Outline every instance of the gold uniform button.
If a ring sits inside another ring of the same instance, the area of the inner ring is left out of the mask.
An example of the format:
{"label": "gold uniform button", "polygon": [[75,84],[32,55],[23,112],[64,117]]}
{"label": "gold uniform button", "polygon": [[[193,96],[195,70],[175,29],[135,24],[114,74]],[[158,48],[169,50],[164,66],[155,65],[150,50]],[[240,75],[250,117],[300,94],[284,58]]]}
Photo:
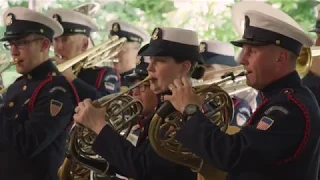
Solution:
{"label": "gold uniform button", "polygon": [[16,120],[18,118],[18,114],[16,114],[15,117]]}
{"label": "gold uniform button", "polygon": [[30,81],[32,78],[32,76],[28,74],[27,77]]}
{"label": "gold uniform button", "polygon": [[13,107],[14,106],[14,102],[10,102],[9,105],[9,107]]}
{"label": "gold uniform button", "polygon": [[23,90],[26,90],[27,88],[27,86],[25,84],[23,87]]}
{"label": "gold uniform button", "polygon": [[58,73],[54,72],[53,71],[52,76],[56,76],[57,74]]}

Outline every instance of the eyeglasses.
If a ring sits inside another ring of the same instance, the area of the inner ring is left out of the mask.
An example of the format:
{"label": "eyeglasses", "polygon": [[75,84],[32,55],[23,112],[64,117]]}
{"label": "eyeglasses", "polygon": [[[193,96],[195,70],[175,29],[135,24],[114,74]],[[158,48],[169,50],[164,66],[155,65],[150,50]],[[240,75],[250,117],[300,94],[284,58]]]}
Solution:
{"label": "eyeglasses", "polygon": [[135,88],[136,89],[137,89],[141,92],[145,92],[146,91],[149,86],[150,88],[150,84],[148,84],[144,83],[146,84],[141,84],[141,85]]}
{"label": "eyeglasses", "polygon": [[19,49],[23,48],[27,45],[28,45],[33,42],[40,40],[43,40],[43,38],[34,38],[36,39],[26,40],[21,40],[14,42],[8,42],[4,43],[4,47],[6,50],[10,50],[12,46],[14,46]]}

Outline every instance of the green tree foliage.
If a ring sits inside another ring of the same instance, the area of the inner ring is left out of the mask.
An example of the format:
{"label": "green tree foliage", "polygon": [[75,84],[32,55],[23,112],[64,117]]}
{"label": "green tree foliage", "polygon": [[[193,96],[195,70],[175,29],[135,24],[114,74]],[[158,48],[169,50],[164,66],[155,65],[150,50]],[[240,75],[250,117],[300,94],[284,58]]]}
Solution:
{"label": "green tree foliage", "polygon": [[[309,31],[310,30],[315,26],[316,20],[316,15],[317,13],[315,7],[315,6],[320,3],[312,0],[292,0],[288,1],[282,0],[270,0],[266,1],[270,4],[273,4],[279,6],[281,10],[285,12],[295,20],[303,27],[305,31]],[[316,37],[314,33],[310,33],[311,36],[315,38]]]}
{"label": "green tree foliage", "polygon": [[[215,39],[227,42],[236,39],[240,38],[236,31],[234,30],[231,19],[231,8],[234,3],[230,2],[225,4],[223,9],[221,5],[226,1],[198,0],[193,0],[189,1],[189,6],[184,7],[175,5],[175,3],[184,1],[160,0],[123,0],[123,2],[119,1],[103,0],[96,0],[101,3],[101,11],[93,19],[99,24],[100,28],[99,32],[93,34],[93,38],[96,45],[107,39],[108,33],[105,29],[106,22],[112,19],[121,19],[127,21],[143,28],[150,33],[154,28],[159,26],[172,27],[178,27],[190,29],[197,31],[201,40]],[[312,0],[267,0],[266,2],[274,5],[278,7],[295,19],[306,31],[310,30],[314,26],[316,19],[314,7],[317,3]],[[40,8],[42,12],[44,12],[52,8],[64,8],[71,9],[84,3],[91,2],[91,0],[48,0],[45,2],[50,2],[49,4]],[[19,6],[28,7],[28,0],[7,0],[9,7]],[[0,49],[1,54],[5,54],[9,55],[8,51],[1,46]],[[2,8],[0,8],[0,13],[3,14],[5,6],[2,3]],[[1,25],[0,30],[1,35],[4,31],[5,27]],[[37,0],[40,5],[42,0]],[[241,0],[234,0],[235,3]],[[314,34],[310,33],[314,38]]]}

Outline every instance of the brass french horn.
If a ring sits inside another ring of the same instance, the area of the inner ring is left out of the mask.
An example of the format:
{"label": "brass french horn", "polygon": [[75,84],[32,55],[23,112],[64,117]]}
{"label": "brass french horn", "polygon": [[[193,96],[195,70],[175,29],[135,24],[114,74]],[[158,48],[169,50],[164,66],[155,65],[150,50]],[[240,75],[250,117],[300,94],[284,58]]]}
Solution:
{"label": "brass french horn", "polygon": [[[80,177],[86,174],[84,168],[76,168],[79,165],[100,175],[107,178],[108,167],[109,169],[109,163],[101,157],[96,154],[91,148],[96,137],[96,134],[87,128],[80,125],[76,125],[72,130],[68,142],[68,158],[65,160],[58,173],[60,180],[65,180],[74,179],[75,176]],[[125,138],[128,136],[133,125],[135,125],[143,109],[143,105],[139,100],[133,99],[134,98],[127,94],[133,89],[139,86],[145,82],[151,80],[151,76],[149,76],[126,91],[115,94],[108,95],[101,98],[92,102],[92,105],[97,108],[105,108],[105,119],[112,128],[122,136]],[[72,163],[77,164],[77,166],[73,166]]]}
{"label": "brass french horn", "polygon": [[[221,180],[226,178],[226,173],[217,169],[214,167],[208,164],[180,144],[175,138],[175,130],[176,130],[184,126],[184,121],[181,114],[173,108],[173,107],[169,102],[165,102],[155,114],[151,121],[149,128],[149,139],[152,146],[158,155],[176,163],[190,168],[194,171],[199,173],[207,179]],[[233,101],[227,92],[222,89],[219,85],[228,81],[233,80],[246,74],[245,71],[235,76],[231,75],[220,81],[212,84],[199,86],[193,89],[197,94],[206,96],[204,104],[209,111],[205,112],[205,114],[211,122],[221,127],[221,131],[231,134],[237,133],[240,129],[229,125],[229,123],[232,119],[234,110],[233,105]]]}

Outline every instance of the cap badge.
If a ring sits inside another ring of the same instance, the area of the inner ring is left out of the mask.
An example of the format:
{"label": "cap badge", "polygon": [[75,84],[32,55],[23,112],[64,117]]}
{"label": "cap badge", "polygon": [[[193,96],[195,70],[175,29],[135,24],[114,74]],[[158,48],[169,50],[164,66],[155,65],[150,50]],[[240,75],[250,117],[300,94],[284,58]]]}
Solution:
{"label": "cap badge", "polygon": [[141,56],[137,56],[136,59],[136,64],[140,64],[141,62]]}
{"label": "cap badge", "polygon": [[118,32],[119,30],[119,24],[118,23],[114,23],[112,27],[112,31],[114,32]]}
{"label": "cap badge", "polygon": [[13,15],[11,14],[9,14],[6,18],[5,22],[7,26],[11,25],[13,22]]}
{"label": "cap badge", "polygon": [[207,48],[205,43],[200,43],[199,49],[200,53],[202,53],[206,51],[206,47]]}
{"label": "cap badge", "polygon": [[57,22],[58,20],[58,16],[59,15],[55,14],[53,16],[53,20],[54,18]]}
{"label": "cap badge", "polygon": [[61,16],[57,15],[59,14],[54,14],[52,17],[52,18],[60,23],[62,22]]}
{"label": "cap badge", "polygon": [[153,41],[154,40],[158,39],[159,35],[158,37],[159,33],[159,28],[156,28],[153,33],[152,36]]}
{"label": "cap badge", "polygon": [[250,27],[250,18],[247,16],[245,16],[245,27],[246,29],[249,25]]}

